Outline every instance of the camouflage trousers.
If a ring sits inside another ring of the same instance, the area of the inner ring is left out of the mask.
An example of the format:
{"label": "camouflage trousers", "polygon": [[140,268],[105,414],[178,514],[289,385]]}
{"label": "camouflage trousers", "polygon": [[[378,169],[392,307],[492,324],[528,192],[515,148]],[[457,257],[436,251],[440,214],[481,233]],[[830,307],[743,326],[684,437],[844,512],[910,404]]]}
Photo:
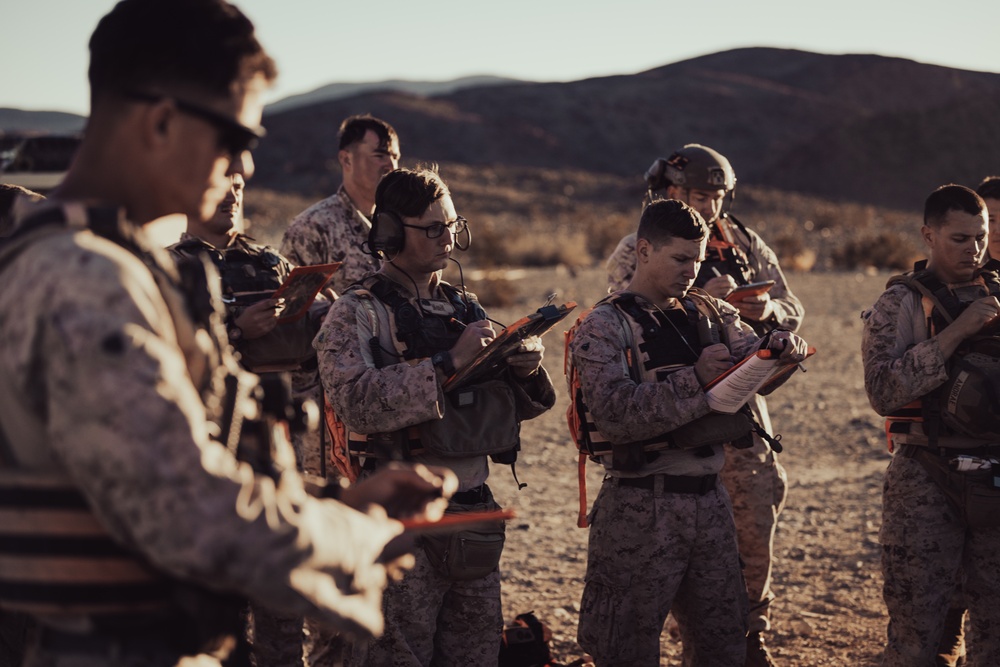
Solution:
{"label": "camouflage trousers", "polygon": [[1000,528],[966,529],[955,511],[918,461],[896,454],[886,471],[883,493],[883,522],[879,537],[882,544],[883,595],[889,616],[888,641],[882,664],[889,667],[916,667],[934,665],[947,612],[953,599],[959,571],[964,570],[965,596],[970,618],[969,665],[981,667],[1000,665],[1000,558]]}
{"label": "camouflage trousers", "polygon": [[754,435],[752,448],[739,449],[727,445],[725,449],[726,461],[721,474],[721,478],[731,498],[740,556],[744,564],[743,572],[747,587],[750,607],[748,622],[749,632],[763,632],[770,629],[770,605],[775,596],[771,588],[774,539],[778,518],[783,508],[787,494],[787,475],[782,465],[764,441]]}
{"label": "camouflage trousers", "polygon": [[593,656],[598,667],[614,666],[653,667],[660,664],[660,638],[668,612],[672,610],[678,621],[685,650],[685,664],[742,667],[745,661],[747,597],[738,557],[735,530],[727,492],[720,486],[704,495],[666,493],[659,487],[650,490],[620,485],[610,477],[604,483],[591,511],[587,570],[579,620],[578,641]]}
{"label": "camouflage trousers", "polygon": [[500,594],[500,571],[496,570],[484,578],[468,581],[451,581],[439,573],[429,561],[423,548],[415,549],[416,564],[401,581],[390,584],[383,595],[383,609],[385,617],[385,632],[381,637],[352,645],[345,663],[348,667],[378,666],[383,667],[488,667],[497,665],[503,622]]}

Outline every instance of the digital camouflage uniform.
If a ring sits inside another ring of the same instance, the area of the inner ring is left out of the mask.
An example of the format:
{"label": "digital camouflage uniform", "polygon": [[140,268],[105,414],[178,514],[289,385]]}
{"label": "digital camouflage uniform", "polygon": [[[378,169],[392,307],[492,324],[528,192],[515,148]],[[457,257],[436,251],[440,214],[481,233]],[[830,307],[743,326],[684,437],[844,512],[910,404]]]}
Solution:
{"label": "digital camouflage uniform", "polygon": [[[501,607],[499,568],[483,578],[454,582],[434,568],[424,549],[416,549],[416,567],[386,589],[383,601],[387,630],[380,638],[353,646],[348,666],[379,665],[388,667],[447,666],[459,667],[496,665],[503,622]],[[378,337],[386,360],[381,368],[372,355],[370,313],[356,291],[349,290],[333,304],[317,340],[321,381],[334,410],[351,431],[364,434],[390,432],[442,418],[446,396],[429,357],[401,362],[388,357],[397,349],[389,308],[377,300],[373,305],[378,318]],[[555,401],[554,389],[546,371],[541,367],[537,374],[522,382],[509,376],[519,420],[530,419],[551,408]],[[489,473],[488,457],[479,455],[468,458],[444,458],[427,453],[414,456],[418,462],[451,468],[459,478],[459,497],[481,487],[487,488],[487,506],[493,502],[485,483]],[[444,312],[452,305],[442,297],[442,288],[436,286],[434,304]],[[472,313],[482,312],[471,294]],[[416,302],[410,290],[402,289],[410,303]]]}
{"label": "digital camouflage uniform", "polygon": [[318,202],[295,217],[285,231],[280,249],[281,253],[297,266],[305,266],[335,262],[342,262],[341,268],[332,277],[329,286],[340,295],[350,285],[380,268],[378,261],[361,249],[361,244],[366,242],[371,228],[371,223],[366,214],[358,210],[348,195],[343,184],[334,195]]}
{"label": "digital camouflage uniform", "polygon": [[[36,424],[37,447],[15,459],[20,469],[65,480],[81,492],[90,510],[118,544],[139,554],[170,582],[182,581],[234,592],[286,613],[311,614],[330,627],[365,636],[383,629],[378,605],[386,579],[384,567],[373,565],[391,535],[387,522],[332,501],[307,497],[287,441],[275,440],[273,476],[259,475],[217,440],[227,376],[251,386],[257,378],[241,371],[229,355],[218,310],[203,328],[188,313],[212,307],[206,287],[190,292],[197,298],[185,300],[171,256],[146,244],[142,230],[127,222],[117,210],[48,203],[39,207],[35,221],[64,219],[68,227],[40,236],[5,264],[0,289],[0,376],[19,401],[0,405],[0,420],[6,432],[20,419]],[[144,616],[137,612],[128,618],[133,627],[122,640],[101,640],[101,650],[51,647],[44,632],[27,663],[33,666],[83,666],[219,665],[219,659],[205,654],[183,660],[170,644],[178,627],[149,620],[139,641],[133,639]],[[91,617],[42,615],[38,620],[67,634],[87,631]],[[89,230],[100,228],[113,242]]]}
{"label": "digital camouflage uniform", "polygon": [[[578,639],[582,647],[594,656],[598,665],[659,665],[660,637],[668,612],[672,609],[680,626],[685,652],[685,665],[743,666],[746,651],[747,593],[741,572],[729,496],[721,484],[704,494],[664,492],[661,475],[696,477],[716,475],[723,469],[725,455],[720,444],[708,450],[663,450],[635,471],[612,470],[610,457],[603,457],[608,474],[592,509],[586,580],[581,605]],[[629,344],[614,306],[604,303],[593,310],[580,325],[570,347],[584,397],[599,432],[614,444],[652,439],[708,414],[711,410],[692,366],[685,366],[658,381],[645,376],[638,385],[629,374],[626,354]],[[752,329],[741,323],[734,308],[719,302],[734,357],[741,358],[755,348],[758,340]],[[652,489],[625,485],[620,479],[651,477],[654,481]],[[642,327],[627,316],[635,342],[643,341]],[[635,302],[652,315],[657,309],[638,295]]]}
{"label": "digital camouflage uniform", "polygon": [[[167,248],[181,260],[207,257],[212,261],[222,278],[222,292],[226,308],[227,329],[234,325],[235,319],[253,302],[266,298],[284,283],[293,267],[289,261],[270,247],[256,243],[246,234],[233,234],[225,248],[217,248],[197,237],[184,233],[179,242]],[[251,602],[253,629],[253,657],[258,667],[297,665],[303,664],[302,631],[303,617],[276,613]],[[296,446],[297,468],[303,470],[305,453],[309,455],[311,467],[316,468],[319,452],[303,452]],[[319,323],[311,324],[312,316],[287,324],[278,324],[277,327],[305,327],[318,332]],[[231,342],[239,353],[247,342],[243,337]],[[241,303],[236,295],[251,294],[251,299]],[[301,445],[300,438],[293,438],[293,444]],[[274,342],[280,344],[281,340],[275,337]],[[315,369],[315,358],[311,365]]]}
{"label": "digital camouflage uniform", "polygon": [[[360,248],[366,240],[372,225],[366,214],[358,211],[342,184],[335,194],[314,204],[295,217],[285,231],[281,245],[280,252],[297,266],[307,266],[341,261],[341,266],[327,285],[339,295],[350,285],[378,269],[380,263]],[[330,465],[327,453],[330,443],[325,442],[326,432],[295,435],[296,448],[306,453],[306,472],[318,475],[325,470],[328,476],[335,477],[338,471]],[[338,655],[343,650],[339,641],[320,632],[318,628],[309,628],[313,645],[310,651],[310,664],[316,667],[327,667],[339,661]],[[322,404],[323,394],[317,371],[300,371],[292,374],[294,392],[297,397],[308,398]]]}
{"label": "digital camouflage uniform", "polygon": [[[371,225],[367,215],[358,210],[348,195],[342,184],[335,194],[314,204],[294,218],[284,233],[280,250],[282,255],[298,267],[341,262],[341,266],[328,283],[328,287],[340,294],[350,285],[379,269],[379,262],[361,250],[361,244],[367,240]],[[316,371],[293,372],[293,387],[297,396],[314,400],[318,403],[323,399],[321,389]],[[319,452],[321,447],[319,434],[303,434],[301,450],[309,452],[306,471],[315,474],[320,474]],[[325,464],[328,473],[336,473]]]}
{"label": "digital camouflage uniform", "polygon": [[[754,447],[742,449],[727,446],[722,478],[732,500],[741,558],[743,562],[751,608],[749,620],[750,633],[770,630],[769,608],[774,596],[771,586],[774,535],[787,493],[787,475],[776,455],[759,436],[753,435]],[[795,332],[800,327],[804,312],[801,302],[790,290],[775,254],[753,230],[743,230],[724,221],[718,221],[728,225],[736,244],[746,255],[750,282],[775,280],[770,293],[775,315],[764,323],[747,322],[760,335],[777,326]],[[607,263],[609,291],[624,290],[631,281],[636,265],[636,233],[623,238]],[[766,401],[762,396],[756,396],[751,406],[758,422],[769,434],[773,432]],[[694,285],[700,286],[713,276],[704,266]]]}
{"label": "digital camouflage uniform", "polygon": [[[883,512],[880,540],[883,546],[882,568],[884,580],[883,595],[889,615],[888,640],[882,664],[891,667],[933,665],[960,569],[964,569],[965,593],[971,624],[969,666],[1000,665],[1000,607],[995,603],[1000,597],[1000,528],[965,529],[958,514],[919,461],[907,455],[904,444],[895,454],[886,471],[883,492]],[[873,409],[884,416],[935,390],[947,380],[946,361],[936,338],[930,337],[919,294],[904,285],[893,285],[861,316],[865,319],[862,343],[866,390]]]}

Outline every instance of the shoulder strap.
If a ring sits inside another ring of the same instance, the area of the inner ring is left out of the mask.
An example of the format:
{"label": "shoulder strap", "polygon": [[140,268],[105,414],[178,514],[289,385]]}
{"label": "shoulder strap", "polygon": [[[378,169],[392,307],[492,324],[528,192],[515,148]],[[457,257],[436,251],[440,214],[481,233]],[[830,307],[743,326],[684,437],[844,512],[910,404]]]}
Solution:
{"label": "shoulder strap", "polygon": [[369,348],[376,368],[380,369],[386,366],[379,337],[380,333],[379,320],[375,304],[377,299],[370,290],[366,289],[358,284],[354,284],[348,291],[357,297],[367,316],[372,335],[369,341]]}
{"label": "shoulder strap", "polygon": [[[608,296],[596,305],[606,304],[610,306],[621,326],[628,354],[627,367],[631,379],[637,383],[641,383],[641,378],[636,361],[640,357],[631,327],[626,320],[621,306],[623,302],[641,312],[651,320],[654,327],[659,327],[654,319],[637,306],[634,294],[624,292],[624,294]],[[639,325],[645,327],[641,321]]]}
{"label": "shoulder strap", "polygon": [[688,291],[687,295],[691,300],[700,314],[718,325],[721,341],[727,348],[732,349],[731,340],[728,329],[724,325],[722,314],[713,298],[705,292],[697,288],[693,288]]}

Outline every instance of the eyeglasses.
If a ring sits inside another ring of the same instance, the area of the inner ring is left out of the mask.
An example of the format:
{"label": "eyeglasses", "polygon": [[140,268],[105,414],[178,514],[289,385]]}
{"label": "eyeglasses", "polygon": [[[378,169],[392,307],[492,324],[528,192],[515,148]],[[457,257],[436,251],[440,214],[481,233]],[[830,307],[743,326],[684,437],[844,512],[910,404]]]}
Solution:
{"label": "eyeglasses", "polygon": [[458,216],[455,220],[448,223],[437,222],[426,226],[420,226],[401,223],[405,227],[423,230],[429,239],[435,239],[441,237],[446,229],[450,231],[453,236],[461,233],[466,230],[468,222],[464,217]]}
{"label": "eyeglasses", "polygon": [[231,157],[236,158],[244,152],[254,150],[260,141],[266,134],[263,128],[254,129],[244,125],[233,119],[211,109],[174,97],[134,91],[126,91],[125,96],[134,100],[151,103],[157,103],[168,98],[181,111],[209,123],[217,130],[219,147]]}

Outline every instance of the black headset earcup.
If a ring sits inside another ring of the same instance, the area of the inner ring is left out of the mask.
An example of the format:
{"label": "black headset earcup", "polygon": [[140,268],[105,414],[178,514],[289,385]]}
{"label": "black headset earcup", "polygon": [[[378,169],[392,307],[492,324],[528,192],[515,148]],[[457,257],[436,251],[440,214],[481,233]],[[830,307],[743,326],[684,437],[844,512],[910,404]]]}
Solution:
{"label": "black headset earcup", "polygon": [[405,241],[405,232],[402,220],[397,214],[391,211],[376,211],[372,219],[372,225],[368,238],[368,253],[378,259],[391,259],[402,251]]}

